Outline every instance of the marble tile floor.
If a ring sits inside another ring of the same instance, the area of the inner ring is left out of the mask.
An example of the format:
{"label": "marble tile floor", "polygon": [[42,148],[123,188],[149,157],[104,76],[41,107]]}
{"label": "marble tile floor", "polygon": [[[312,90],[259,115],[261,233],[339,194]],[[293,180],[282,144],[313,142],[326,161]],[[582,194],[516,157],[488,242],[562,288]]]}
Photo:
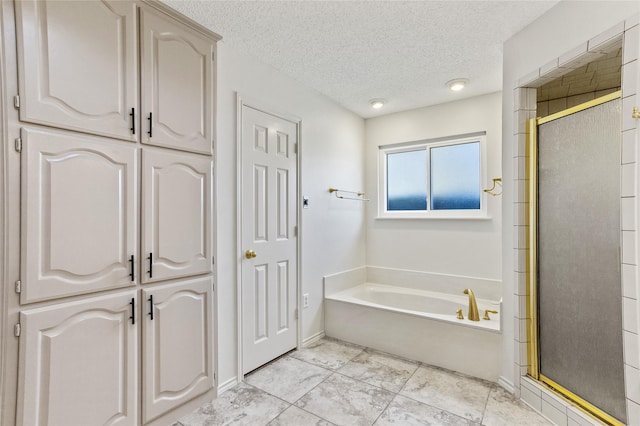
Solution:
{"label": "marble tile floor", "polygon": [[549,425],[553,424],[495,384],[440,368],[415,362],[325,337],[304,349],[292,352],[247,375],[244,381],[178,421],[172,426],[247,425],[253,426],[362,425],[440,425],[444,426],[471,425],[480,426]]}

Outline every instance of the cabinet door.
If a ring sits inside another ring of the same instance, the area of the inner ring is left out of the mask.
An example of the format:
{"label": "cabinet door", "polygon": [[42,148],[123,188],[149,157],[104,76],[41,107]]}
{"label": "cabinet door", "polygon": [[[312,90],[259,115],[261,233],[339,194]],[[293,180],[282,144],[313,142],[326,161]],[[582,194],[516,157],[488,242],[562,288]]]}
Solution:
{"label": "cabinet door", "polygon": [[22,178],[22,250],[21,273],[23,284],[21,299],[23,303],[131,285],[134,281],[131,256],[135,254],[137,245],[137,216],[136,211],[137,189],[137,149],[132,146],[121,144],[95,137],[64,132],[22,128],[21,135],[23,143],[21,174]]}
{"label": "cabinet door", "polygon": [[170,284],[143,290],[143,304],[141,311],[144,316],[143,322],[143,422],[145,423],[193,398],[213,388],[212,329],[212,278],[209,276],[174,284]]}
{"label": "cabinet door", "polygon": [[213,42],[184,26],[180,26],[167,17],[155,13],[147,8],[141,8],[141,78],[143,143],[202,153],[210,154],[212,149],[212,60]]}
{"label": "cabinet door", "polygon": [[143,257],[141,276],[144,283],[210,272],[212,267],[211,250],[211,157],[147,148],[142,151],[143,163],[142,191],[143,195],[142,215],[144,219],[142,229]]}
{"label": "cabinet door", "polygon": [[137,325],[132,324],[132,300],[135,304],[135,290],[126,292],[24,311],[20,313],[21,333],[17,425],[133,425],[137,424],[138,354]]}
{"label": "cabinet door", "polygon": [[136,9],[134,2],[80,1],[45,1],[24,0],[16,1],[17,39],[19,66],[20,104],[20,120],[135,141],[137,136],[133,133],[134,114],[130,115],[138,103],[137,26]]}

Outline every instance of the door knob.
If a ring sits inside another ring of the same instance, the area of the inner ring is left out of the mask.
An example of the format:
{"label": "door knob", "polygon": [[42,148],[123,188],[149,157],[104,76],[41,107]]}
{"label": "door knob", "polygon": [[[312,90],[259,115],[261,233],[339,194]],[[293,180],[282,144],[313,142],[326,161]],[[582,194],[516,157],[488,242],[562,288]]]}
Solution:
{"label": "door knob", "polygon": [[256,257],[257,255],[258,254],[254,251],[252,250],[248,250],[245,252],[245,256],[247,259],[251,259]]}

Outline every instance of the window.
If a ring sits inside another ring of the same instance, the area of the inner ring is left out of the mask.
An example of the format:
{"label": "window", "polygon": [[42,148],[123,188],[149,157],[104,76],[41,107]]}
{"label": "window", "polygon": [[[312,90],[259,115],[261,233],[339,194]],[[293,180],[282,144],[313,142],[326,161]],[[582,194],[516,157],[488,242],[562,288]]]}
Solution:
{"label": "window", "polygon": [[482,217],[486,216],[484,208],[484,194],[480,186],[483,181],[482,168],[482,160],[484,155],[485,133],[384,146],[380,147],[380,195],[379,218],[455,218]]}

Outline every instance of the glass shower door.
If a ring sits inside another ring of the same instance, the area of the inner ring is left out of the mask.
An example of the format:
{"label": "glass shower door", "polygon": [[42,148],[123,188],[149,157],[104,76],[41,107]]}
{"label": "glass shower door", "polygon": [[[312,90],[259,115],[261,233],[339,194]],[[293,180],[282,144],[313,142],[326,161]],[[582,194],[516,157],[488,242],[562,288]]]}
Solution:
{"label": "glass shower door", "polygon": [[538,379],[557,389],[561,393],[583,404],[602,417],[607,415],[626,423],[622,330],[622,307],[620,241],[620,178],[621,100],[617,98],[603,103],[593,102],[585,109],[576,108],[537,120],[537,198],[537,210],[532,221],[537,227],[537,237],[532,250],[537,247],[537,274]]}

